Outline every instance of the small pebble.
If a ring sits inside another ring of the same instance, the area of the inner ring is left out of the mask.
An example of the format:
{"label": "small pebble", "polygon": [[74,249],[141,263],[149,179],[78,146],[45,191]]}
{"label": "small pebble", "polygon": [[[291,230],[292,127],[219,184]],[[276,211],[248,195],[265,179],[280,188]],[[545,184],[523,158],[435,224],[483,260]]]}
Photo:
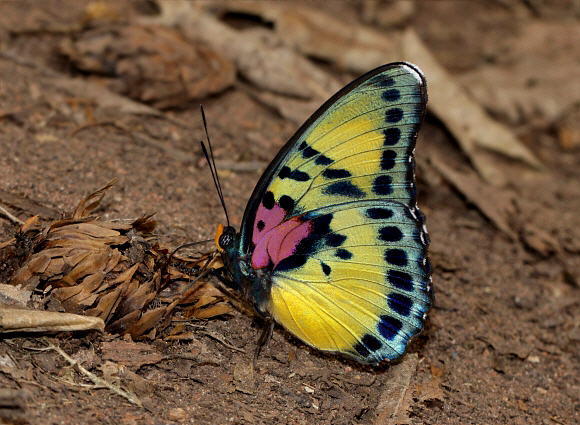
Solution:
{"label": "small pebble", "polygon": [[171,420],[180,422],[184,422],[186,418],[186,413],[184,409],[180,408],[173,408],[169,410],[168,418]]}

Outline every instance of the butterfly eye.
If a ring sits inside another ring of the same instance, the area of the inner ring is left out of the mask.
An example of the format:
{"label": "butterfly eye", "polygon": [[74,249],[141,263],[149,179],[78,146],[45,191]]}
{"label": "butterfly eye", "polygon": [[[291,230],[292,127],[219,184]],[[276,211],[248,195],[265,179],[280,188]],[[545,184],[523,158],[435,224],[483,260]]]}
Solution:
{"label": "butterfly eye", "polygon": [[219,247],[222,249],[226,249],[227,248],[233,243],[235,234],[235,230],[232,226],[228,226],[224,229],[223,233],[220,236],[218,240]]}

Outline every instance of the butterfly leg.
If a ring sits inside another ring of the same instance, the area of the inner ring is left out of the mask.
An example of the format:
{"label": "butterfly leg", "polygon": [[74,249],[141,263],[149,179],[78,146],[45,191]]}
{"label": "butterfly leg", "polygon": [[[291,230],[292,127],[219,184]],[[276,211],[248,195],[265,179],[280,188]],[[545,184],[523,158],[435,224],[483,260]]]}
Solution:
{"label": "butterfly leg", "polygon": [[269,344],[273,331],[274,325],[274,321],[271,317],[266,319],[266,324],[259,339],[258,340],[256,349],[253,361],[255,366],[260,353],[263,346]]}

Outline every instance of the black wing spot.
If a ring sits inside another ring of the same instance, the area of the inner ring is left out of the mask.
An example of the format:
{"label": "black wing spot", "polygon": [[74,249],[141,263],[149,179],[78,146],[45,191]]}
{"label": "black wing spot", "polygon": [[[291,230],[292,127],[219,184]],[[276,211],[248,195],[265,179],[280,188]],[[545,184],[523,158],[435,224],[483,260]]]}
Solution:
{"label": "black wing spot", "polygon": [[349,181],[339,181],[331,184],[325,187],[322,191],[323,194],[330,195],[339,195],[348,197],[353,198],[360,198],[365,197],[365,193],[358,187]]}
{"label": "black wing spot", "polygon": [[284,165],[278,174],[278,176],[279,178],[284,179],[289,177],[291,173],[291,169],[289,167],[285,166]]}
{"label": "black wing spot", "polygon": [[404,317],[409,317],[410,313],[413,306],[413,302],[412,299],[404,295],[397,293],[391,293],[388,297],[388,306],[393,310],[400,315]]}
{"label": "black wing spot", "polygon": [[354,348],[357,352],[357,353],[363,357],[368,357],[370,354],[369,350],[361,343],[359,341],[354,347]]}
{"label": "black wing spot", "polygon": [[389,283],[395,287],[395,288],[403,290],[409,292],[413,291],[413,282],[411,277],[408,273],[396,270],[389,270],[387,278]]}
{"label": "black wing spot", "polygon": [[344,260],[348,260],[352,258],[353,256],[353,254],[349,251],[345,249],[341,248],[338,248],[335,253],[336,257],[337,257]]}
{"label": "black wing spot", "polygon": [[306,181],[310,179],[310,176],[305,172],[300,171],[296,170],[292,171],[288,166],[283,166],[279,173],[278,172],[278,177],[282,179],[288,178],[297,181]]}
{"label": "black wing spot", "polygon": [[275,203],[274,195],[271,191],[267,191],[264,196],[262,201],[262,205],[267,209],[270,210],[274,207]]}
{"label": "black wing spot", "polygon": [[320,153],[316,150],[309,146],[306,146],[302,152],[303,159],[304,158],[310,158]]}
{"label": "black wing spot", "polygon": [[333,247],[338,247],[343,244],[347,237],[346,235],[336,234],[338,233],[333,233],[327,236],[326,237],[326,245]]}
{"label": "black wing spot", "polygon": [[332,164],[335,161],[322,154],[316,158],[314,162],[316,164],[314,165],[319,165],[324,166]]}
{"label": "black wing spot", "polygon": [[329,169],[324,170],[322,174],[322,176],[328,179],[337,179],[351,177],[352,174],[347,170],[343,169],[333,169],[327,168]]}
{"label": "black wing spot", "polygon": [[291,197],[287,195],[282,195],[279,201],[280,208],[281,207],[286,211],[290,211],[294,208],[295,202]]}
{"label": "black wing spot", "polygon": [[302,151],[303,150],[307,147],[308,147],[308,144],[304,141],[299,145],[298,149]]}
{"label": "black wing spot", "polygon": [[376,207],[378,208],[370,208],[366,210],[366,213],[367,217],[372,219],[379,220],[384,220],[392,218],[393,214],[394,214],[392,210],[387,208],[380,208]]}
{"label": "black wing spot", "polygon": [[263,220],[259,220],[256,225],[257,228],[260,232],[265,228],[265,224]]}
{"label": "black wing spot", "polygon": [[373,351],[377,351],[382,348],[382,344],[381,341],[374,336],[369,334],[365,334],[362,339],[361,341],[369,350]]}
{"label": "black wing spot", "polygon": [[408,263],[407,253],[401,249],[390,249],[385,252],[385,260],[390,264],[396,266],[403,267],[407,265]]}
{"label": "black wing spot", "polygon": [[395,84],[395,80],[391,77],[387,77],[383,75],[379,75],[373,79],[373,82],[376,86],[381,87],[390,87],[394,85]]}
{"label": "black wing spot", "polygon": [[301,181],[301,182],[310,180],[310,176],[305,172],[295,170],[291,175],[290,178],[293,180],[297,181]]}
{"label": "black wing spot", "polygon": [[388,128],[383,131],[384,137],[384,145],[387,146],[394,146],[400,141],[401,133],[400,129],[396,127],[390,127],[392,128]]}
{"label": "black wing spot", "polygon": [[326,264],[327,263],[321,262],[322,271],[323,271],[326,276],[330,275],[331,271],[331,267]]}
{"label": "black wing spot", "polygon": [[275,270],[279,272],[290,271],[303,266],[306,262],[308,257],[304,255],[292,255],[285,258],[278,263]]}
{"label": "black wing spot", "polygon": [[395,226],[386,226],[379,229],[379,239],[386,242],[396,242],[400,241],[403,237],[401,230]]}
{"label": "black wing spot", "polygon": [[403,113],[402,109],[398,108],[392,108],[386,111],[386,122],[391,123],[397,123],[402,120],[403,114]]}
{"label": "black wing spot", "polygon": [[385,196],[389,195],[393,192],[392,181],[392,177],[388,175],[380,175],[375,178],[373,182],[372,191],[377,195],[381,196]]}
{"label": "black wing spot", "polygon": [[400,91],[397,89],[390,89],[385,91],[384,91],[382,96],[385,101],[392,102],[396,101],[400,99]]}
{"label": "black wing spot", "polygon": [[384,315],[379,318],[381,319],[377,326],[380,334],[387,340],[392,341],[400,332],[402,328],[402,322],[396,318],[388,315]]}
{"label": "black wing spot", "polygon": [[394,151],[389,149],[384,151],[383,152],[381,158],[380,166],[382,170],[386,171],[390,170],[395,166],[395,162],[397,155],[398,154]]}

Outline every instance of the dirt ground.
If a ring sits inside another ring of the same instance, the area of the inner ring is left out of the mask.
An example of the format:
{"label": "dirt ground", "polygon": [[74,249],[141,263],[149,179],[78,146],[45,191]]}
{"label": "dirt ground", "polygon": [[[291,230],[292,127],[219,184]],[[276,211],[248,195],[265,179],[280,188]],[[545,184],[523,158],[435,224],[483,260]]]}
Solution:
{"label": "dirt ground", "polygon": [[[392,28],[411,27],[454,80],[472,87],[471,93],[492,118],[506,126],[543,165],[541,171],[499,154],[483,152],[504,175],[503,185],[487,183],[474,169],[474,152],[464,152],[441,116],[429,112],[417,142],[419,205],[427,217],[436,301],[422,335],[414,341],[402,363],[372,368],[314,351],[278,328],[253,369],[252,358],[261,324],[241,312],[187,324],[194,337],[188,341],[147,340],[135,343],[123,337],[95,332],[50,334],[50,340],[92,372],[136,393],[144,407],[138,407],[108,389],[95,386],[35,334],[4,335],[0,341],[0,398],[16,397],[15,408],[0,406],[5,423],[40,424],[535,424],[580,424],[580,134],[580,10],[576,2],[561,0],[550,5],[533,1],[415,2],[413,10],[396,9],[403,17]],[[101,71],[89,72],[64,57],[63,42],[77,39],[86,26],[88,2],[2,2],[0,17],[0,205],[23,221],[37,213],[45,223],[72,209],[81,198],[116,177],[117,182],[96,212],[104,218],[134,218],[156,212],[158,239],[171,245],[211,238],[224,216],[198,141],[205,139],[198,104],[203,101],[231,221],[238,226],[248,199],[262,170],[297,127],[248,89],[253,83],[236,72],[238,82],[204,93],[201,99],[180,99],[179,106],[150,102],[157,112],[138,113],[111,108],[88,92],[67,90],[74,79],[105,78]],[[386,5],[355,2],[305,5],[351,24],[384,28],[364,15],[378,14]],[[154,17],[159,12],[153,3],[109,3],[110,19],[130,23],[140,17]],[[234,13],[221,14],[222,21],[237,29],[258,26],[270,30],[271,24]],[[310,61],[343,83],[356,76],[325,58]],[[18,224],[0,215],[0,243],[16,234]],[[454,180],[440,170],[440,163],[464,177]],[[249,171],[240,171],[236,164],[247,164]],[[180,159],[167,146],[186,155]],[[153,144],[134,134],[144,134]]]}

